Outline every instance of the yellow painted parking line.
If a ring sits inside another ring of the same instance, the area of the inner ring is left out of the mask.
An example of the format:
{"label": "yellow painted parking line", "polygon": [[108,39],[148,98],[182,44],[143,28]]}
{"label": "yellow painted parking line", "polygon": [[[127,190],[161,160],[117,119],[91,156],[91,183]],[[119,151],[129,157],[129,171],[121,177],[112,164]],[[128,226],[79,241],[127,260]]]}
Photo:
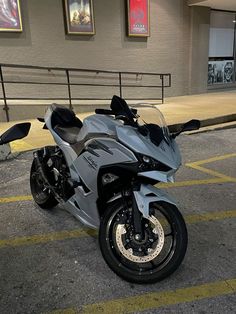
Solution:
{"label": "yellow painted parking line", "polygon": [[199,214],[195,214],[183,216],[187,224],[192,224],[201,222],[212,221],[221,220],[225,219],[236,218],[236,210],[233,210],[229,211],[217,211]]}
{"label": "yellow painted parking line", "polygon": [[19,196],[3,197],[0,198],[0,204],[3,203],[8,203],[21,201],[25,201],[32,200],[32,196],[30,195],[19,195]]}
{"label": "yellow painted parking line", "polygon": [[[185,187],[197,185],[220,184],[218,183],[228,183],[235,182],[231,180],[233,179],[217,178],[209,178],[211,179],[194,180],[190,180],[182,181],[171,183],[160,183],[156,185],[157,188],[161,188],[165,189],[172,188],[181,187]],[[4,197],[0,197],[0,204],[3,203],[8,203],[24,201],[28,201],[33,199],[34,198],[30,195],[17,195],[19,196]]]}
{"label": "yellow painted parking line", "polygon": [[0,248],[9,247],[27,246],[30,245],[41,244],[50,242],[55,241],[70,239],[97,235],[97,231],[93,229],[87,228],[80,228],[82,229],[78,229],[69,231],[51,232],[53,233],[35,235],[29,236],[19,237],[6,239],[4,240],[0,240]]}
{"label": "yellow painted parking line", "polygon": [[213,157],[208,159],[196,161],[197,162],[192,162],[196,165],[200,165],[210,163],[217,161],[226,160],[224,159],[232,158],[236,157],[236,153],[232,153],[230,154],[229,154],[218,156]]}
{"label": "yellow painted parking line", "polygon": [[125,314],[144,311],[150,310],[154,310],[158,308],[171,306],[183,303],[192,302],[215,297],[234,294],[236,293],[236,279],[231,279],[220,281],[207,283],[199,285],[173,290],[157,292],[151,292],[139,295],[111,300],[92,304],[84,305],[79,311],[75,307],[59,311],[54,311],[49,314],[73,314],[77,313],[86,314],[112,313],[121,314],[125,313]]}
{"label": "yellow painted parking line", "polygon": [[61,310],[56,310],[52,312],[46,313],[49,314],[77,314],[79,313],[76,308],[67,308],[69,309]]}
{"label": "yellow painted parking line", "polygon": [[[197,180],[183,181],[171,183],[160,183],[156,185],[159,188],[163,188],[165,189],[179,187],[184,187],[198,185],[205,185],[212,184],[223,183],[232,182],[232,179],[228,180],[221,178],[213,178],[209,179]],[[19,196],[4,197],[0,197],[0,204],[3,203],[8,203],[24,201],[28,201],[33,199],[34,198],[30,195],[17,195]]]}
{"label": "yellow painted parking line", "polygon": [[229,154],[218,156],[217,156],[207,159],[194,162],[185,164],[186,166],[202,172],[206,173],[215,177],[221,178],[226,180],[227,181],[236,182],[236,178],[235,178],[228,176],[225,175],[219,172],[211,170],[207,168],[200,166],[201,165],[211,163],[217,161],[223,160],[236,157],[236,153],[231,153],[233,154]]}
{"label": "yellow painted parking line", "polygon": [[[190,180],[182,181],[171,183],[160,183],[156,185],[158,188],[162,188],[167,189],[167,188],[184,187],[196,185],[205,185],[212,184],[223,183],[232,182],[231,178],[230,180],[221,178],[209,178],[211,179],[194,180]],[[34,198],[30,195],[17,195],[19,196],[4,197],[0,197],[0,204],[3,203],[9,203],[23,201],[28,201],[33,199]]]}
{"label": "yellow painted parking line", "polygon": [[[204,167],[200,166],[201,165],[213,162],[230,158],[236,157],[236,153],[231,153],[233,154],[230,154],[219,156],[214,157],[207,159],[185,164],[186,166],[213,176],[214,177],[209,179],[189,180],[171,183],[161,183],[157,185],[158,187],[163,188],[185,187],[189,186],[200,185],[214,184],[223,183],[227,183],[236,182],[236,178],[231,177],[215,171],[208,169]],[[0,198],[0,204],[2,203],[6,203],[32,200],[32,196],[28,195],[18,195],[20,196],[4,197]]]}
{"label": "yellow painted parking line", "polygon": [[14,152],[21,152],[30,150],[34,149],[34,146],[30,144],[23,140],[17,140],[15,141],[10,144],[11,148],[11,151]]}
{"label": "yellow painted parking line", "polygon": [[198,180],[183,181],[179,182],[169,183],[165,184],[165,183],[158,184],[159,187],[167,188],[176,187],[190,186],[197,185],[203,185],[210,184],[225,183],[236,182],[236,178],[228,176],[225,175],[221,173],[201,166],[200,165],[211,163],[217,161],[223,160],[236,157],[236,153],[231,153],[233,154],[220,155],[222,156],[216,156],[211,158],[190,163],[186,163],[185,166],[186,166],[199,171],[210,175],[214,177],[214,178]]}
{"label": "yellow painted parking line", "polygon": [[196,170],[198,170],[202,172],[206,173],[213,176],[221,178],[227,181],[236,182],[236,178],[230,177],[216,171],[209,169],[206,168],[195,164],[193,163],[191,164],[186,164],[186,166],[190,167]]}
{"label": "yellow painted parking line", "polygon": [[233,181],[228,179],[227,180],[224,178],[209,178],[211,179],[194,180],[174,182],[175,183],[162,183],[155,185],[159,188],[166,188],[185,187],[197,185],[205,185],[212,184],[225,183],[229,183]]}
{"label": "yellow painted parking line", "polygon": [[[212,184],[227,183],[236,182],[236,179],[229,177],[225,177],[223,178],[212,178],[208,179],[192,180],[181,181],[172,183],[160,183],[156,185],[158,188],[169,189],[167,188],[185,187],[197,185],[205,185]],[[0,204],[3,203],[7,203],[23,201],[28,201],[33,199],[34,198],[30,195],[17,195],[19,196],[4,197],[0,197]]]}
{"label": "yellow painted parking line", "polygon": [[[54,241],[73,239],[82,237],[93,236],[97,236],[97,231],[89,228],[82,228],[74,230],[63,231],[39,235],[26,236],[6,239],[0,240],[0,249],[6,247],[11,247],[26,246],[46,243]],[[214,221],[224,219],[236,218],[236,210],[229,211],[223,211],[221,212],[217,211],[199,214],[187,215],[184,217],[187,223],[190,224],[209,221]]]}

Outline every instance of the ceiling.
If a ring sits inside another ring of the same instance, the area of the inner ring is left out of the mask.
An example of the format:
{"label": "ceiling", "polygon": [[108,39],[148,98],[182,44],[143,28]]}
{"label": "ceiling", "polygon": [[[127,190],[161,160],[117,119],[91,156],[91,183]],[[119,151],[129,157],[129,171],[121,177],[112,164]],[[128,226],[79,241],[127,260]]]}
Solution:
{"label": "ceiling", "polygon": [[235,11],[236,13],[236,0],[188,0],[188,4],[190,5],[205,6],[209,7],[213,9],[226,10]]}

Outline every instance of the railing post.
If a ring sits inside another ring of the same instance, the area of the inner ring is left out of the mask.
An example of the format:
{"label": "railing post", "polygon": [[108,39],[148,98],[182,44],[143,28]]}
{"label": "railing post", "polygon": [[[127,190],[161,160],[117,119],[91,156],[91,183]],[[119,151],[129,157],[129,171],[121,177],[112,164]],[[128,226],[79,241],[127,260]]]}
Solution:
{"label": "railing post", "polygon": [[69,107],[72,111],[73,107],[72,106],[71,93],[70,78],[69,71],[68,69],[64,70],[66,71],[67,81],[68,90],[69,100]]}
{"label": "railing post", "polygon": [[120,96],[122,99],[122,76],[120,71],[119,73],[119,86]]}
{"label": "railing post", "polygon": [[5,88],[3,77],[2,67],[0,64],[0,75],[2,90],[3,98],[4,102],[4,106],[3,110],[5,110],[6,115],[6,119],[8,123],[9,121],[9,108],[7,104],[7,102]]}
{"label": "railing post", "polygon": [[162,104],[164,104],[164,76],[162,75],[160,75],[161,83],[162,81],[161,88],[161,94]]}

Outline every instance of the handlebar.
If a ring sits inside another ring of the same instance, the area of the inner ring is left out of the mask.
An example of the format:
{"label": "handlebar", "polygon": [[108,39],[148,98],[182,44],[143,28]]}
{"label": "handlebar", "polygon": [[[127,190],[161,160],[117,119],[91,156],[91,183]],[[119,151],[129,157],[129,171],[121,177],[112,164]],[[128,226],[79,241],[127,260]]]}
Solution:
{"label": "handlebar", "polygon": [[[112,110],[108,109],[104,109],[100,108],[99,109],[95,109],[95,113],[97,114],[108,115],[115,115],[115,114]],[[131,112],[136,115],[137,113],[137,109],[131,108],[130,107]]]}
{"label": "handlebar", "polygon": [[122,120],[128,125],[136,126],[137,122],[134,120],[137,119],[137,110],[135,109],[130,108],[124,99],[115,95],[114,95],[111,102],[110,109],[111,110],[105,109],[95,109],[95,114],[111,115],[115,116],[116,119],[118,119]]}
{"label": "handlebar", "polygon": [[95,109],[95,113],[97,114],[108,115],[114,115],[113,111],[108,109],[102,109],[98,108],[100,109]]}

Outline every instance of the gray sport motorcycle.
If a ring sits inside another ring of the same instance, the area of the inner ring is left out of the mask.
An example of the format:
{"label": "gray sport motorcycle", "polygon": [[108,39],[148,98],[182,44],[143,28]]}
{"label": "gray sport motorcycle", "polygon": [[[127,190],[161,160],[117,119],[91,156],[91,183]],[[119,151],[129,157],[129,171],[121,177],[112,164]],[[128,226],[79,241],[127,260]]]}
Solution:
{"label": "gray sport motorcycle", "polygon": [[[183,260],[187,246],[187,231],[185,223],[181,214],[177,208],[175,201],[154,185],[160,182],[173,182],[175,173],[181,165],[181,158],[178,147],[174,138],[182,132],[197,129],[200,125],[199,120],[192,120],[184,125],[178,133],[170,134],[160,111],[153,106],[140,104],[135,108],[130,108],[124,99],[114,95],[109,109],[96,109],[95,114],[88,117],[82,123],[70,109],[56,105],[51,105],[47,111],[44,119],[38,119],[45,123],[44,127],[50,131],[57,145],[45,147],[35,152],[31,170],[30,181],[32,194],[35,201],[41,208],[48,209],[60,204],[88,227],[99,229],[99,242],[102,254],[109,267],[116,273],[127,281],[139,283],[153,283],[167,277],[176,270]],[[154,123],[148,123],[143,120],[151,117]]]}

